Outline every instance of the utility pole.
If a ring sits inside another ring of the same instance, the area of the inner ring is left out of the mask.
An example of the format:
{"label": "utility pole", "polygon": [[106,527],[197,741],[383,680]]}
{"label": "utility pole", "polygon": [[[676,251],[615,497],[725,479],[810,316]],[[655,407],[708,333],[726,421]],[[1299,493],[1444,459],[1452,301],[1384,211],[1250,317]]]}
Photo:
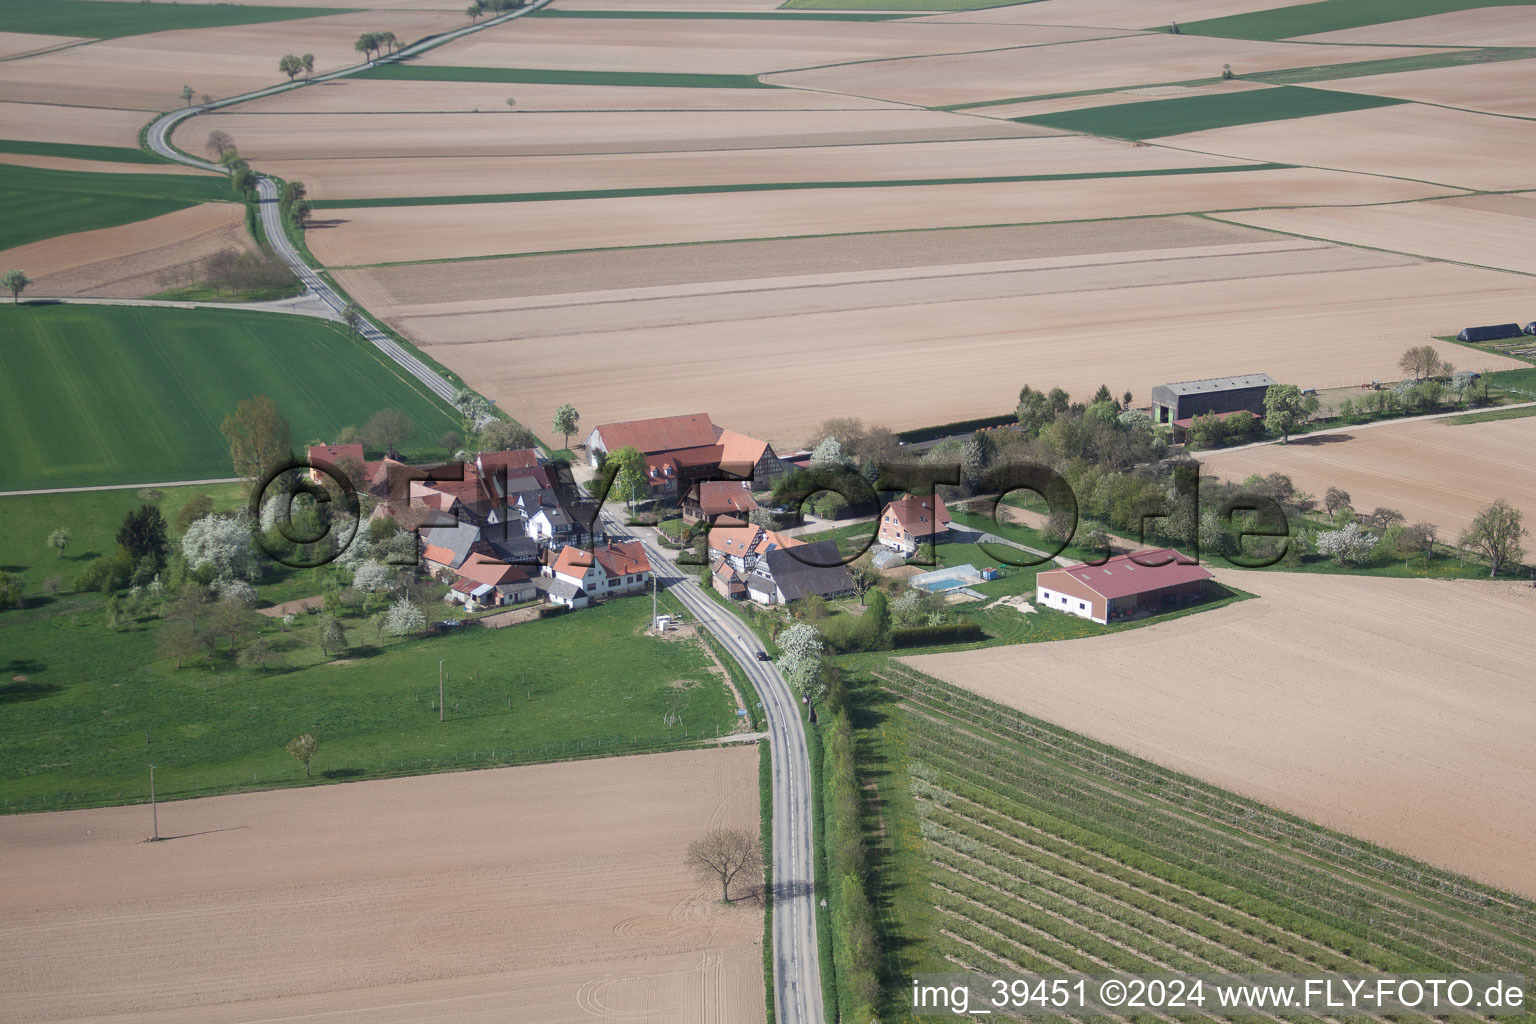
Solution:
{"label": "utility pole", "polygon": [[159,841],[158,826],[157,809],[155,797],[154,778],[155,766],[149,765],[150,779],[150,791],[152,815],[153,835],[151,841]]}
{"label": "utility pole", "polygon": [[443,682],[444,664],[443,659],[440,659],[439,665],[440,669],[439,688],[439,702],[440,722],[444,722],[444,686]]}

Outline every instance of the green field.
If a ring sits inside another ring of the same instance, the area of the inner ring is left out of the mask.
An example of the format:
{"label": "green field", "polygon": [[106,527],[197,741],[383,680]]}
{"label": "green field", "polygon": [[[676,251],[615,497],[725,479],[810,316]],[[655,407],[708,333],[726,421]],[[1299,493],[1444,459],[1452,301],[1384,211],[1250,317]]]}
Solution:
{"label": "green field", "polygon": [[1355,28],[1476,8],[1529,5],[1536,0],[1324,0],[1318,2],[1180,24],[1182,33],[1259,40],[1276,40]]}
{"label": "green field", "polygon": [[1536,397],[1536,368],[1498,371],[1483,375],[1483,380],[1492,387],[1509,389],[1520,398]]}
{"label": "green field", "polygon": [[549,84],[572,85],[699,88],[775,88],[759,81],[754,75],[584,71],[393,64],[375,66],[352,77],[413,81],[446,82],[482,82],[516,84]]}
{"label": "green field", "polygon": [[896,13],[862,13],[842,12],[785,14],[772,11],[671,11],[649,10],[569,10],[547,7],[533,12],[527,17],[546,18],[645,19],[678,20],[746,20],[807,21],[880,21],[901,19],[908,15]]}
{"label": "green field", "polygon": [[[322,744],[313,766],[315,783],[672,748],[734,729],[733,702],[695,643],[660,641],[642,635],[651,610],[648,599],[628,599],[505,630],[474,628],[430,639],[379,639],[368,623],[348,620],[352,660],[327,664],[311,645],[319,616],[303,616],[294,632],[282,633],[272,619],[266,636],[293,649],[290,665],[276,672],[237,667],[226,657],[177,669],[155,649],[158,618],[141,616],[119,633],[106,632],[99,595],[66,595],[21,611],[0,612],[3,723],[0,727],[0,812],[140,801],[146,797],[146,763],[157,765],[156,785],[162,799],[305,784],[303,769],[282,749],[289,738],[310,731]],[[440,724],[435,706],[440,658],[445,664],[447,721]]]}
{"label": "green field", "polygon": [[343,426],[363,424],[378,408],[397,407],[415,419],[418,445],[432,444],[442,432],[459,427],[458,417],[374,349],[336,325],[308,318],[240,311],[23,304],[0,308],[0,329],[7,341],[6,372],[0,379],[0,433],[8,441],[0,453],[0,476],[8,490],[227,477],[233,473],[219,425],[241,400],[264,392],[290,422],[295,445],[331,436]]}
{"label": "green field", "polygon": [[0,223],[0,250],[51,237],[136,222],[205,202],[230,201],[232,196],[229,180],[223,176],[97,173],[42,169],[0,164],[0,199],[9,213]]}
{"label": "green field", "polygon": [[1012,120],[1060,129],[1137,140],[1240,125],[1283,120],[1399,104],[1404,100],[1282,85],[1276,88],[1093,107]]}
{"label": "green field", "polygon": [[0,139],[0,153],[48,156],[85,160],[162,165],[167,161],[145,150],[134,148],[87,145],[19,140]]}
{"label": "green field", "polygon": [[110,0],[5,0],[0,6],[0,31],[94,38],[111,38],[163,31],[205,28],[293,20],[351,12],[354,8],[278,7],[225,3],[114,2]]}
{"label": "green field", "polygon": [[929,179],[895,179],[859,181],[771,182],[712,185],[672,186],[552,192],[367,198],[358,200],[338,199],[318,201],[312,204],[316,208],[353,208],[473,204],[497,202],[535,202],[581,199],[798,190],[857,189],[1100,179],[1274,170],[1290,166],[1276,163],[1053,174]]}
{"label": "green field", "polygon": [[1536,904],[1281,812],[933,680],[892,661],[866,661],[853,668],[862,684],[850,701],[866,801],[865,837],[874,865],[868,882],[884,935],[887,1002],[881,1020],[909,1020],[912,974],[972,969],[984,972],[1231,973],[1502,971],[1531,975],[1536,963]]}
{"label": "green field", "polygon": [[1243,80],[1278,85],[1292,85],[1469,65],[1536,58],[1536,47],[1501,47],[1460,50],[1440,53],[1417,53],[1410,56],[1286,69],[1242,75]]}

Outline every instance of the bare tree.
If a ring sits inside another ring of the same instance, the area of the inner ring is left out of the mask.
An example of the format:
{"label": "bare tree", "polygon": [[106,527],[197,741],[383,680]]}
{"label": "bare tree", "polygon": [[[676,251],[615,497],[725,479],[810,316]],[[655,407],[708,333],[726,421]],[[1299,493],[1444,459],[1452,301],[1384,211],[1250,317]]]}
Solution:
{"label": "bare tree", "polygon": [[1337,513],[1339,509],[1351,507],[1351,497],[1349,493],[1337,487],[1329,487],[1325,493],[1324,502],[1324,510],[1331,516]]}
{"label": "bare tree", "polygon": [[312,758],[318,750],[318,742],[313,735],[305,733],[290,741],[285,748],[291,756],[303,763],[306,773],[306,778],[310,777],[310,763]]}
{"label": "bare tree", "polygon": [[761,878],[762,866],[761,848],[758,838],[750,832],[737,829],[715,829],[689,845],[686,861],[701,881],[716,881],[722,886],[722,901],[730,902],[729,890],[732,882],[745,872],[748,878]]}
{"label": "bare tree", "polygon": [[233,152],[236,147],[231,135],[227,132],[222,130],[215,130],[210,132],[205,143],[205,148],[209,153],[217,158],[223,158],[226,153]]}
{"label": "bare tree", "polygon": [[1400,369],[1415,380],[1420,380],[1441,375],[1443,365],[1439,354],[1432,345],[1412,346],[1404,352],[1399,361]]}
{"label": "bare tree", "polygon": [[366,422],[360,432],[362,436],[375,446],[384,449],[392,449],[400,442],[407,440],[415,434],[416,426],[410,417],[398,409],[387,408],[378,411]]}

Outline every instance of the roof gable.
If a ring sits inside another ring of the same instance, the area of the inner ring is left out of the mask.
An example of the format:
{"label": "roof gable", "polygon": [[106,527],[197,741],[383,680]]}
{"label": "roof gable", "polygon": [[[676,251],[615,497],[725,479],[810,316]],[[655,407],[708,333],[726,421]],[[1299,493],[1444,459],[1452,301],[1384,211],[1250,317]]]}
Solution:
{"label": "roof gable", "polygon": [[1049,578],[1065,574],[1108,600],[1214,578],[1214,574],[1174,549],[1152,549],[1114,556],[1099,566],[1082,565],[1051,570],[1038,574],[1038,585],[1049,586]]}
{"label": "roof gable", "polygon": [[610,452],[625,447],[633,447],[646,454],[714,445],[720,431],[712,422],[708,414],[698,413],[600,424],[593,431],[600,437],[605,448]]}

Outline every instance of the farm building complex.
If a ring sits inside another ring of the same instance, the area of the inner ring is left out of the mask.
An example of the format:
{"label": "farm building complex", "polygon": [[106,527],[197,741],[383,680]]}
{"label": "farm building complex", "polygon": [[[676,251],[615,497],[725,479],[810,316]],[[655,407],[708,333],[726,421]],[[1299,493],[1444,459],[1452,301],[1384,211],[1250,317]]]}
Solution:
{"label": "farm building complex", "polygon": [[1097,566],[1081,565],[1041,572],[1036,579],[1036,602],[1040,607],[1065,612],[1102,624],[1189,604],[1202,598],[1212,573],[1173,549],[1157,549],[1116,556]]}

